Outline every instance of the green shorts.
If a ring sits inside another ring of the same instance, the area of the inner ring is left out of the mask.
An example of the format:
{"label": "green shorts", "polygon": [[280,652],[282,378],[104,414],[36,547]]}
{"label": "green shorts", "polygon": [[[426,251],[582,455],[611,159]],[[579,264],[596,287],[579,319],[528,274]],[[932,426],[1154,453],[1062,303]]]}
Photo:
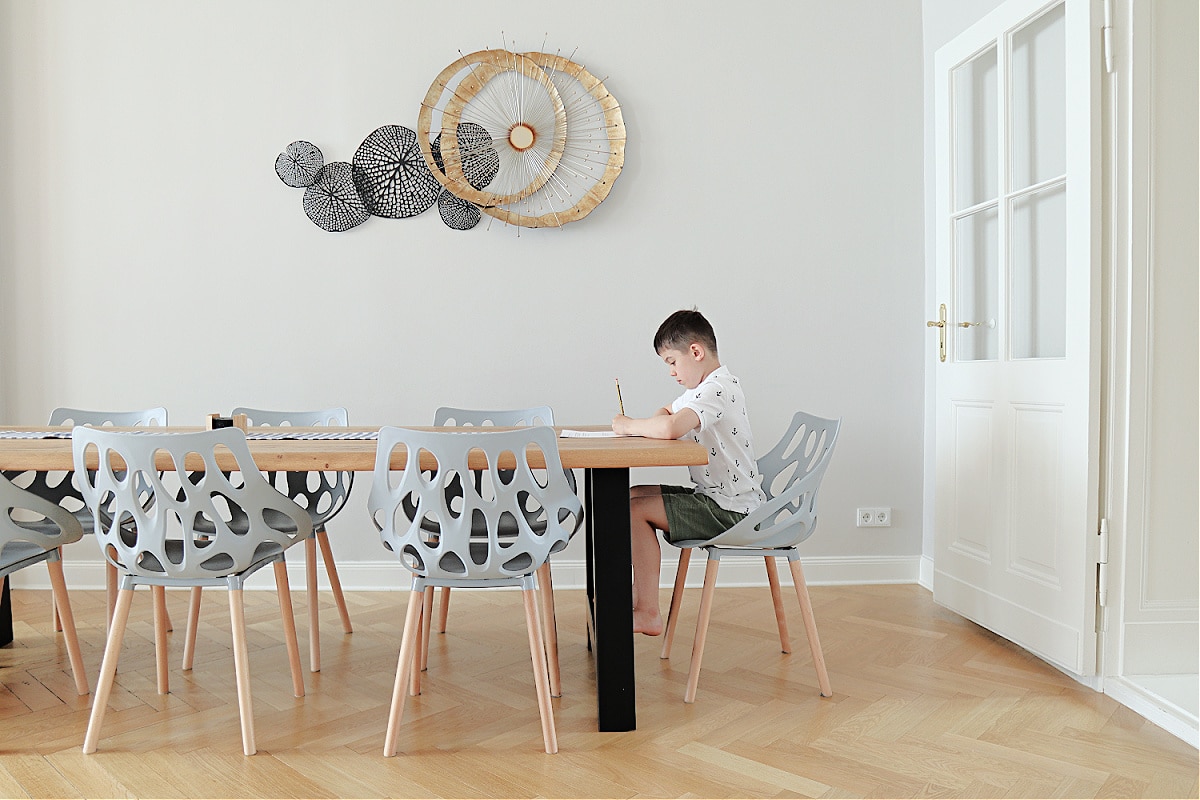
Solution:
{"label": "green shorts", "polygon": [[669,529],[663,534],[668,542],[675,542],[711,539],[724,532],[745,518],[746,514],[724,509],[709,496],[696,492],[692,486],[661,485],[662,497]]}

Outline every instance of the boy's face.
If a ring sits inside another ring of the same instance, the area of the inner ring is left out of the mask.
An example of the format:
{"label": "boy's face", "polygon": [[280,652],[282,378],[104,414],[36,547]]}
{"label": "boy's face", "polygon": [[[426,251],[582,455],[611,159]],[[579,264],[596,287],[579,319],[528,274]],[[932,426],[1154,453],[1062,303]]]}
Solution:
{"label": "boy's face", "polygon": [[685,351],[666,347],[658,352],[660,356],[670,369],[671,377],[687,389],[695,389],[706,375],[703,367],[704,351],[703,347],[697,343],[691,343]]}

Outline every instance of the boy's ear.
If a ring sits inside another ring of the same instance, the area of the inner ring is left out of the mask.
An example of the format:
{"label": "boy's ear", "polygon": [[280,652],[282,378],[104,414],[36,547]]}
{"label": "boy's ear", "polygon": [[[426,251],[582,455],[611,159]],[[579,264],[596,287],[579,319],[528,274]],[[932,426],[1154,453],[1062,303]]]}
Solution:
{"label": "boy's ear", "polygon": [[697,342],[692,342],[689,347],[689,352],[693,359],[699,361],[703,360],[705,356],[705,351],[704,346]]}

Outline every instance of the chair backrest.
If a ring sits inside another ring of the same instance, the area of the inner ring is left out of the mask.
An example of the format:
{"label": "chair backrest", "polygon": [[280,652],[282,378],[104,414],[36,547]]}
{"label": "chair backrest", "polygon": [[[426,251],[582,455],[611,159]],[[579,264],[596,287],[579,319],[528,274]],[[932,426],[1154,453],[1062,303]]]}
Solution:
{"label": "chair backrest", "polygon": [[[164,426],[168,423],[166,407],[159,407],[129,411],[104,411],[59,407],[51,412],[48,424],[53,426],[66,425],[80,425],[124,427],[153,426]],[[74,484],[73,472],[53,471],[28,471],[27,473],[13,472],[3,473],[21,487],[74,513],[82,510],[85,506],[80,491]]]}
{"label": "chair backrest", "polygon": [[167,426],[167,412],[165,407],[159,407],[129,411],[104,411],[59,407],[52,411],[49,420],[49,425],[89,425],[95,427],[109,426],[117,427]]}
{"label": "chair backrest", "polygon": [[[284,548],[313,534],[309,513],[271,487],[253,461],[241,429],[229,428],[191,433],[114,432],[98,428],[76,427],[73,431],[73,455],[84,498],[95,517],[94,529],[107,560],[128,573],[145,577],[192,580],[221,577],[241,572],[255,562],[260,546],[271,544]],[[218,451],[227,451],[234,460],[233,479],[217,463]],[[232,529],[229,523],[236,516],[248,521],[246,526]],[[87,467],[92,460],[99,465],[95,470]],[[167,486],[163,477],[171,477],[173,486]],[[107,514],[96,513],[103,506]]]}
{"label": "chair backrest", "polygon": [[19,546],[24,543],[35,547],[44,552],[79,540],[83,534],[80,524],[73,515],[58,505],[19,487],[0,474],[0,575],[8,574],[4,566],[10,566],[16,558],[26,557],[31,548]]}
{"label": "chair backrest", "polygon": [[503,427],[544,425],[554,426],[553,411],[549,406],[536,406],[534,407],[498,410],[484,410],[441,407],[435,411],[433,426],[496,426]]}
{"label": "chair backrest", "polygon": [[794,546],[811,536],[817,524],[817,495],[820,483],[831,458],[842,420],[827,419],[796,411],[786,432],[772,449],[758,459],[762,487],[768,500],[731,529],[706,542],[711,545],[777,548]]}
{"label": "chair backrest", "polygon": [[[522,408],[481,410],[441,407],[435,411],[433,426],[485,427],[525,427],[541,425],[554,426],[553,410],[549,405]],[[568,469],[564,471],[572,493],[577,491],[577,482],[573,471]],[[582,523],[582,515],[576,517],[576,531]],[[476,474],[477,491],[481,484],[481,476]],[[458,490],[452,485],[447,488],[452,493]],[[426,523],[427,530],[432,528]]]}
{"label": "chair backrest", "polygon": [[[541,426],[508,431],[434,432],[385,427],[380,430],[368,508],[385,544],[413,573],[435,581],[507,581],[529,574],[544,564],[552,551],[566,544],[581,513],[581,503],[568,484],[559,457],[556,434],[552,428]],[[400,449],[405,453],[405,467],[396,481],[390,465],[393,452]],[[481,490],[459,477],[473,470],[485,476]],[[544,467],[530,466],[528,449],[541,452]],[[472,452],[487,462],[472,469],[469,460]],[[446,491],[455,481],[468,489],[457,492]]]}
{"label": "chair backrest", "polygon": [[[349,471],[333,472],[267,472],[267,479],[275,488],[309,511],[315,526],[321,526],[339,512],[345,505],[353,484],[354,473]],[[344,407],[298,411],[276,411],[236,406],[230,414],[245,414],[249,427],[279,427],[283,426],[302,427],[348,426],[348,413]]]}
{"label": "chair backrest", "polygon": [[237,407],[232,410],[231,415],[246,414],[248,426],[286,426],[303,427],[344,426],[348,425],[348,413],[344,407],[337,407],[315,410],[287,411],[279,411],[242,407]]}

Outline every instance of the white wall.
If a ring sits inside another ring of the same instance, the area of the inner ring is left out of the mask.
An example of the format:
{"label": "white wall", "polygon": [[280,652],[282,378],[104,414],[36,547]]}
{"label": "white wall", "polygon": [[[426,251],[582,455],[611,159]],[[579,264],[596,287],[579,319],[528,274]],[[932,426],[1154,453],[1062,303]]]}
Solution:
{"label": "white wall", "polygon": [[[236,405],[289,408],[346,405],[355,424],[425,423],[439,404],[490,407],[550,403],[563,424],[606,422],[614,412],[612,377],[620,376],[627,410],[646,414],[676,393],[650,342],[659,321],[674,309],[696,305],[715,323],[722,356],[749,388],[759,447],[773,444],[796,408],[844,418],[842,438],[824,485],[822,528],[803,551],[830,564],[893,557],[914,562],[921,551],[923,327],[921,0],[611,2],[598,6],[468,2],[434,3],[213,0],[209,2],[9,0],[0,7],[0,419],[37,425],[58,404],[117,409],[165,404],[178,425]],[[589,218],[560,230],[532,231],[498,225],[459,234],[443,226],[434,210],[410,220],[373,219],[345,234],[324,233],[303,216],[301,195],[274,175],[274,157],[293,139],[314,141],[329,160],[349,160],[364,137],[381,124],[415,125],[420,100],[438,72],[462,52],[505,45],[520,50],[572,51],[620,100],[629,136],[625,169],[607,200]],[[386,561],[366,518],[361,488],[332,530],[341,563]],[[855,529],[855,506],[893,506],[892,529]],[[685,481],[683,471],[635,472],[635,480]]]}

